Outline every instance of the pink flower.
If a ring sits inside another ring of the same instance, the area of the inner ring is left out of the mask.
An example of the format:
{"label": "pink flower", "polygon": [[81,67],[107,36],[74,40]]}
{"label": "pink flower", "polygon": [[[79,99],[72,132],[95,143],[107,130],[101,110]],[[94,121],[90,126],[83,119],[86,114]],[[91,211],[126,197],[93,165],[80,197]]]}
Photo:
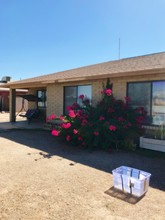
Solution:
{"label": "pink flower", "polygon": [[51,132],[53,136],[59,136],[59,132],[56,130],[52,130],[52,132]]}
{"label": "pink flower", "polygon": [[52,120],[56,118],[56,115],[54,114],[52,114],[51,117]]}
{"label": "pink flower", "polygon": [[131,101],[130,97],[126,96],[125,99],[126,102],[130,102]]}
{"label": "pink flower", "polygon": [[82,141],[83,139],[80,135],[78,138],[79,141]]}
{"label": "pink flower", "polygon": [[67,129],[71,127],[71,123],[63,123],[61,126],[62,128]]}
{"label": "pink flower", "polygon": [[140,124],[144,122],[144,117],[142,116],[138,116],[136,119],[137,123],[141,123]]}
{"label": "pink flower", "polygon": [[79,132],[75,129],[73,129],[73,133],[76,134]]}
{"label": "pink flower", "polygon": [[95,135],[96,136],[100,135],[99,134],[99,132],[96,131],[92,133]]}
{"label": "pink flower", "polygon": [[66,128],[66,124],[64,123],[62,124],[61,125],[62,128]]}
{"label": "pink flower", "polygon": [[100,116],[99,120],[101,121],[105,119],[103,116]]}
{"label": "pink flower", "polygon": [[68,135],[67,134],[66,139],[69,143],[70,139],[70,136]]}
{"label": "pink flower", "polygon": [[110,125],[109,128],[110,131],[115,131],[117,129],[116,126],[112,125]]}
{"label": "pink flower", "polygon": [[74,104],[73,102],[72,109],[77,109],[79,106],[79,104],[75,102]]}
{"label": "pink flower", "polygon": [[80,97],[78,98],[83,100],[84,99],[84,95],[83,94],[79,96]]}
{"label": "pink flower", "polygon": [[69,111],[69,115],[71,118],[75,118],[76,116],[76,115],[73,110],[71,110]]}
{"label": "pink flower", "polygon": [[83,119],[81,124],[82,126],[86,125],[88,121],[85,119]]}
{"label": "pink flower", "polygon": [[68,111],[72,110],[72,107],[71,106],[67,106],[66,109]]}
{"label": "pink flower", "polygon": [[46,118],[46,122],[50,121],[51,119],[51,117],[49,116]]}
{"label": "pink flower", "polygon": [[126,120],[124,118],[120,116],[118,119],[119,122],[124,122]]}
{"label": "pink flower", "polygon": [[116,112],[115,111],[114,109],[110,107],[108,110],[108,113]]}
{"label": "pink flower", "polygon": [[62,121],[64,120],[64,116],[61,115],[60,118],[61,122]]}
{"label": "pink flower", "polygon": [[144,115],[146,115],[146,113],[143,107],[138,107],[137,110],[138,112]]}
{"label": "pink flower", "polygon": [[106,93],[107,96],[110,96],[112,94],[112,90],[110,89],[106,89],[105,93]]}
{"label": "pink flower", "polygon": [[133,125],[129,122],[128,123],[127,125],[129,126],[129,127]]}
{"label": "pink flower", "polygon": [[79,119],[81,119],[83,114],[83,111],[82,110],[78,110],[76,114]]}
{"label": "pink flower", "polygon": [[56,116],[57,115],[53,114],[49,116],[48,116],[46,120],[47,121],[52,120],[56,118]]}
{"label": "pink flower", "polygon": [[77,113],[78,115],[82,115],[83,113],[83,111],[82,110],[78,110]]}

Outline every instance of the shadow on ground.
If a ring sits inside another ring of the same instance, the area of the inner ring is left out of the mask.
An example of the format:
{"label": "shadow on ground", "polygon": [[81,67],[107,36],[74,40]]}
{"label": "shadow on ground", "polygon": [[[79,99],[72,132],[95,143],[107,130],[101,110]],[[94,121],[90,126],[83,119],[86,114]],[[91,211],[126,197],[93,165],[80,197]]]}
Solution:
{"label": "shadow on ground", "polygon": [[144,195],[140,197],[135,196],[131,194],[123,192],[120,190],[116,189],[113,187],[112,187],[106,191],[105,190],[105,194],[106,194],[110,196],[121,200],[131,204],[135,204],[139,202],[144,196]]}
{"label": "shadow on ground", "polygon": [[[98,151],[90,152],[87,150],[70,146],[60,141],[53,137],[49,131],[25,130],[9,130],[5,132],[0,131],[0,137],[2,137],[24,145],[30,148],[34,148],[39,150],[39,157],[35,158],[36,163],[39,159],[50,159],[55,155],[62,157],[60,158],[65,158],[74,162],[68,165],[75,165],[76,163],[80,163],[112,174],[112,170],[122,165],[129,166],[148,172],[152,174],[150,182],[150,186],[161,190],[165,190],[165,161],[164,157],[154,157],[156,158],[146,156],[142,154],[141,155],[136,152],[115,151],[110,153],[111,152]],[[31,151],[29,149],[29,156],[31,155]]]}

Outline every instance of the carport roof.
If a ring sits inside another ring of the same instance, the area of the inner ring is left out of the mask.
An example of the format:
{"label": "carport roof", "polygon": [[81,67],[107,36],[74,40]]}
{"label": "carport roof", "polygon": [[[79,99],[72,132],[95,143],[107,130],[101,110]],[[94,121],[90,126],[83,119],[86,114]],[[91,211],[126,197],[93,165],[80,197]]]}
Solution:
{"label": "carport roof", "polygon": [[44,86],[48,84],[55,83],[69,82],[89,80],[95,79],[119,77],[130,76],[140,75],[165,72],[165,52],[160,52],[162,53],[158,53],[141,56],[134,57],[111,61],[83,67],[73,69],[55,73],[40,76],[23,80],[11,82],[6,85],[6,87],[17,88],[26,88],[31,87],[36,85],[39,86]]}

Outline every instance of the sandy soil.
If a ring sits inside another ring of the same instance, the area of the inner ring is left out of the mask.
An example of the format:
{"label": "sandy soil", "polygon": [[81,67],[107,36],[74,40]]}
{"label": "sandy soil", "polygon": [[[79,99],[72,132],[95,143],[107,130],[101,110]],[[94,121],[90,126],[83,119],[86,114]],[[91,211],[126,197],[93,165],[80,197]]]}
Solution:
{"label": "sandy soil", "polygon": [[[148,157],[132,152],[115,152],[111,153],[99,151],[91,152],[65,145],[55,140],[48,131],[1,131],[0,136],[0,220],[54,220],[58,219],[63,220],[77,220],[81,219],[112,220],[128,219],[141,220],[165,220],[165,161],[164,157],[156,158]],[[149,190],[143,198],[139,199],[126,197],[122,193],[114,194],[112,174],[112,169],[122,165],[131,166],[152,173]]]}

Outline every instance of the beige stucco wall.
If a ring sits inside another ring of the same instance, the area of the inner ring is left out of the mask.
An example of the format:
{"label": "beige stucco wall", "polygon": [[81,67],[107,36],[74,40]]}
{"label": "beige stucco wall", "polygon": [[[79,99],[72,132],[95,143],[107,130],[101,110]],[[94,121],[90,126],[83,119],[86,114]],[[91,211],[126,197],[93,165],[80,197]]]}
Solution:
{"label": "beige stucco wall", "polygon": [[47,116],[48,116],[54,113],[55,114],[58,116],[62,115],[63,113],[63,86],[62,86],[58,84],[53,84],[55,85],[49,85],[47,88]]}
{"label": "beige stucco wall", "polygon": [[[63,103],[64,93],[63,95],[64,90],[64,86],[83,85],[87,85],[91,84],[92,86],[92,103],[94,104],[101,98],[101,94],[100,91],[101,91],[103,87],[103,83],[106,84],[106,79],[104,80],[93,80],[81,82],[68,83],[58,84],[52,84],[47,86],[47,116],[53,114],[53,113],[59,116],[63,114]],[[158,74],[154,74],[145,76],[135,76],[127,77],[113,78],[111,79],[111,83],[113,83],[113,93],[116,99],[124,99],[127,93],[127,83],[130,82],[150,81],[159,80],[165,80],[165,73]]]}
{"label": "beige stucco wall", "polygon": [[[28,102],[28,109],[35,109],[37,107],[35,102]],[[36,95],[36,91],[38,90],[35,89],[29,89],[28,94],[31,94]]]}
{"label": "beige stucco wall", "polygon": [[105,81],[107,80],[100,80],[102,81],[96,80],[94,81],[89,81],[69,83],[58,84],[50,85],[47,88],[47,116],[53,114],[53,113],[59,116],[63,114],[64,91],[64,87],[67,86],[87,85],[92,85],[92,100],[94,100],[93,103],[94,103],[100,99],[101,98],[101,94],[100,92],[102,89],[102,84],[107,82]]}

